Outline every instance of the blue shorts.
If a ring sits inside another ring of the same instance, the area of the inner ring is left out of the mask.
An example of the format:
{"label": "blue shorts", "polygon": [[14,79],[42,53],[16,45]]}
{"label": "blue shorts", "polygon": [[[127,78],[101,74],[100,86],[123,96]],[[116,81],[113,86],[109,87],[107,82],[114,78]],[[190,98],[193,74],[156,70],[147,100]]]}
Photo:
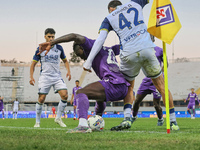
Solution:
{"label": "blue shorts", "polygon": [[114,101],[123,100],[126,96],[128,92],[128,87],[125,83],[123,84],[114,84],[108,81],[101,80],[103,81],[99,81],[105,89],[106,99],[106,101]]}

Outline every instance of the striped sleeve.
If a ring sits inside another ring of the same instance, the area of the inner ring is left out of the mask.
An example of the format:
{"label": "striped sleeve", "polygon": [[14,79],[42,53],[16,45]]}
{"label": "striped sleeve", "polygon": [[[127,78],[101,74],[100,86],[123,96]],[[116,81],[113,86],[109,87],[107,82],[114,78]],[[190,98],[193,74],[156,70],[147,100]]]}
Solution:
{"label": "striped sleeve", "polygon": [[132,1],[139,4],[139,6],[140,4],[142,8],[147,4],[149,3],[149,0],[130,0]]}
{"label": "striped sleeve", "polygon": [[38,62],[40,59],[41,58],[40,55],[36,55],[39,53],[39,46],[36,51],[34,56],[33,57],[33,61]]}
{"label": "striped sleeve", "polygon": [[105,31],[109,32],[114,29],[112,27],[110,24],[109,20],[106,18],[105,18],[101,25],[100,29],[99,30],[99,34],[101,30],[107,30]]}

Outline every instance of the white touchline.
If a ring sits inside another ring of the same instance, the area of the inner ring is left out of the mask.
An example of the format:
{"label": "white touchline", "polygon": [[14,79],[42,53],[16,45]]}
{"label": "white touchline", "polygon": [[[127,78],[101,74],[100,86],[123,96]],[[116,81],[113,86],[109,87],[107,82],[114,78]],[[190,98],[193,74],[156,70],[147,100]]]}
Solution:
{"label": "white touchline", "polygon": [[[16,129],[24,129],[39,130],[58,130],[65,131],[63,130],[67,131],[72,129],[66,128],[42,128],[38,127],[40,128],[28,127],[22,127],[8,126],[0,126],[0,128],[8,128],[13,129],[11,128]],[[156,133],[167,134],[167,132],[160,131],[162,132],[156,131],[116,131],[104,130],[101,132],[113,132],[118,133],[116,132],[125,133],[153,133],[151,134]],[[192,133],[190,132],[181,132],[179,131],[175,132],[177,131],[173,132],[172,130],[172,133],[177,133],[175,134],[180,133]]]}
{"label": "white touchline", "polygon": [[38,127],[40,128],[28,127],[22,127],[8,126],[0,126],[0,128],[7,128],[20,129],[29,129],[34,130],[32,129],[41,130],[68,130],[70,129],[64,128],[42,128]]}

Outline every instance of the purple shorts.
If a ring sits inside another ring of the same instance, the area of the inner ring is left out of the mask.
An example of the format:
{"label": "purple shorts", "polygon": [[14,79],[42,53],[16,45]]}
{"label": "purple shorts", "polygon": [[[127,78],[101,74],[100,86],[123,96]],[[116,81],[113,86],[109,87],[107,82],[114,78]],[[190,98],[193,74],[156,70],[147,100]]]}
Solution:
{"label": "purple shorts", "polygon": [[187,108],[190,109],[195,109],[195,104],[191,104],[189,103]]}
{"label": "purple shorts", "polygon": [[152,94],[153,92],[153,98],[158,99],[162,98],[161,97],[161,95],[156,89],[152,82],[142,82],[137,92],[137,94],[141,95]]}
{"label": "purple shorts", "polygon": [[139,90],[138,89],[137,94],[142,95],[152,94],[153,92],[153,98],[156,99],[160,99],[161,98],[161,94],[159,92],[150,90]]}
{"label": "purple shorts", "polygon": [[106,101],[114,101],[123,100],[126,96],[128,91],[128,87],[125,83],[123,84],[114,84],[108,81],[109,82],[107,82],[103,80],[102,81],[98,81],[103,85],[104,89],[105,87]]}

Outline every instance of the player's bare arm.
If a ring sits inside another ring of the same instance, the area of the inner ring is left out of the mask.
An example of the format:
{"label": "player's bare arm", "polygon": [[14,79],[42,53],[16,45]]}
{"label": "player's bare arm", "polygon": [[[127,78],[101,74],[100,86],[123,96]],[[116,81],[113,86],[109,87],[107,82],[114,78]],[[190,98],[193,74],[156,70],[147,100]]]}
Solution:
{"label": "player's bare arm", "polygon": [[73,93],[70,101],[71,106],[74,98],[74,95]]}
{"label": "player's bare arm", "polygon": [[69,64],[67,60],[68,59],[64,59],[63,61],[67,70],[67,72],[66,76],[68,79],[69,82],[71,79],[71,74]]}
{"label": "player's bare arm", "polygon": [[70,42],[73,41],[77,43],[75,44],[83,44],[85,41],[85,37],[81,35],[73,33],[69,34],[68,34],[60,37],[50,42],[47,42],[39,44],[39,51],[38,55],[44,51],[46,50],[47,52],[46,51],[45,56],[50,50],[53,45],[60,43]]}
{"label": "player's bare arm", "polygon": [[35,68],[35,67],[37,63],[36,61],[32,61],[32,63],[30,69],[30,82],[29,80],[30,85],[33,85],[33,87],[35,83],[35,79],[33,77],[34,72]]}

